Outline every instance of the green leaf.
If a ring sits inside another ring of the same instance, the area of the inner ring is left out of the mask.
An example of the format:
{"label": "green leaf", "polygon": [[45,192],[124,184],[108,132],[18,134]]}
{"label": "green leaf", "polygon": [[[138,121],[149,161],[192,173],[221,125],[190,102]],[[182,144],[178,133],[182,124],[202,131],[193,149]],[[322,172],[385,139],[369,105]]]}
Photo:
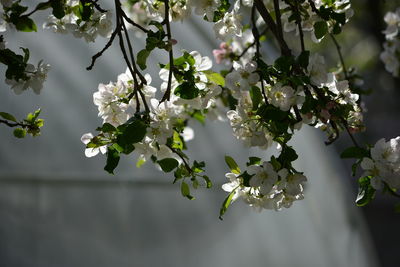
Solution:
{"label": "green leaf", "polygon": [[309,63],[309,61],[310,51],[304,51],[298,56],[297,61],[300,66],[305,69],[308,67]]}
{"label": "green leaf", "polygon": [[37,32],[37,27],[33,20],[28,17],[23,16],[18,18],[15,24],[16,28],[18,31],[29,32]]}
{"label": "green leaf", "polygon": [[161,168],[164,172],[170,172],[176,168],[177,166],[178,168],[179,163],[176,159],[172,158],[167,158],[157,161]]}
{"label": "green leaf", "polygon": [[368,177],[363,177],[359,179],[359,191],[356,200],[356,205],[359,206],[364,206],[366,205],[374,199],[376,190],[371,186],[370,181],[370,177],[366,176]]}
{"label": "green leaf", "polygon": [[187,100],[195,98],[199,95],[199,90],[195,85],[194,83],[184,82],[181,84],[175,89],[174,94],[178,96],[183,99],[187,99]]}
{"label": "green leaf", "polygon": [[220,74],[215,72],[207,71],[205,72],[204,72],[208,80],[211,82],[221,86],[225,86],[225,81],[224,77]]}
{"label": "green leaf", "polygon": [[28,48],[19,47],[21,48],[19,49],[22,49],[24,53],[24,55],[23,62],[26,63],[28,62],[30,56],[30,52]]}
{"label": "green leaf", "polygon": [[246,163],[247,166],[256,165],[261,164],[261,158],[257,157],[249,157],[249,162]]}
{"label": "green leaf", "polygon": [[346,14],[344,13],[339,13],[333,12],[331,15],[332,18],[342,25],[344,25],[346,22]]}
{"label": "green leaf", "polygon": [[289,167],[290,163],[294,161],[298,158],[298,156],[295,150],[289,146],[283,146],[280,156],[278,157],[278,161],[285,167]]}
{"label": "green leaf", "polygon": [[124,147],[125,146],[129,144],[133,144],[142,141],[147,131],[147,125],[143,122],[142,121],[137,119],[134,119],[127,122],[128,123],[118,127],[118,130],[122,130],[122,134],[119,135],[117,139],[118,144]]}
{"label": "green leaf", "polygon": [[275,171],[277,171],[281,169],[281,165],[280,162],[275,158],[277,157],[272,156],[270,161]]}
{"label": "green leaf", "polygon": [[16,128],[13,132],[14,136],[17,138],[24,138],[26,135],[26,130],[22,128]]}
{"label": "green leaf", "polygon": [[191,66],[193,66],[195,64],[195,60],[193,56],[189,53],[188,52],[184,52],[184,55],[183,56],[187,63]]}
{"label": "green leaf", "polygon": [[257,110],[259,105],[261,102],[263,97],[260,89],[256,86],[252,86],[250,89],[250,94],[253,104],[253,110]]}
{"label": "green leaf", "polygon": [[183,150],[184,148],[184,144],[179,133],[175,131],[174,131],[172,139],[172,148],[180,150]]}
{"label": "green leaf", "polygon": [[104,132],[102,133],[106,133],[115,132],[116,130],[116,128],[112,125],[109,123],[104,123],[102,127],[101,126],[100,131]]}
{"label": "green leaf", "polygon": [[181,187],[181,192],[182,196],[183,196],[189,199],[189,200],[193,200],[194,198],[194,197],[190,195],[190,189],[188,184],[183,181],[182,180]]}
{"label": "green leaf", "polygon": [[314,24],[314,29],[315,35],[317,39],[322,39],[328,32],[328,25],[326,21],[319,21]]}
{"label": "green leaf", "polygon": [[143,158],[141,157],[140,156],[136,164],[136,167],[139,168],[147,161]]}
{"label": "green leaf", "polygon": [[294,62],[295,62],[293,56],[282,56],[275,61],[274,65],[277,70],[281,71],[286,73],[289,72]]}
{"label": "green leaf", "polygon": [[41,109],[36,110],[35,112],[31,113],[28,114],[25,120],[26,122],[31,123],[32,123],[37,119],[41,112]]}
{"label": "green leaf", "polygon": [[52,13],[57,19],[61,19],[66,15],[65,12],[65,1],[49,1],[51,2],[51,6],[53,10]]}
{"label": "green leaf", "polygon": [[222,216],[225,214],[229,207],[232,202],[233,197],[235,194],[237,189],[235,190],[233,190],[225,199],[220,209],[219,219],[222,220],[223,220]]}
{"label": "green leaf", "polygon": [[201,177],[205,180],[206,184],[206,188],[211,188],[212,186],[212,182],[208,176],[204,175],[202,176]]}
{"label": "green leaf", "polygon": [[137,63],[139,67],[143,70],[145,70],[147,68],[146,63],[147,59],[150,54],[150,51],[146,50],[148,49],[144,49],[140,51],[139,52],[137,55]]}
{"label": "green leaf", "polygon": [[342,152],[340,156],[342,158],[357,158],[359,159],[370,156],[368,150],[365,149],[360,147],[349,147]]}
{"label": "green leaf", "polygon": [[84,21],[89,21],[92,15],[93,11],[93,6],[92,4],[87,2],[87,1],[80,0],[79,6],[79,10],[80,18]]}
{"label": "green leaf", "polygon": [[239,167],[233,158],[229,156],[225,156],[225,161],[228,166],[230,169],[232,173],[239,174],[241,173],[241,171]]}
{"label": "green leaf", "polygon": [[204,172],[205,163],[204,161],[200,162],[198,162],[195,160],[193,164],[193,167],[192,168],[195,173],[200,173]]}
{"label": "green leaf", "polygon": [[107,162],[105,167],[104,168],[108,173],[113,174],[115,169],[118,165],[120,158],[120,154],[117,149],[111,146],[109,146],[107,152]]}
{"label": "green leaf", "polygon": [[8,113],[4,112],[0,112],[0,116],[7,120],[15,122],[17,122],[16,118],[12,115]]}
{"label": "green leaf", "polygon": [[206,116],[199,110],[195,110],[195,112],[194,110],[192,114],[189,115],[198,121],[202,124],[204,125],[205,123]]}

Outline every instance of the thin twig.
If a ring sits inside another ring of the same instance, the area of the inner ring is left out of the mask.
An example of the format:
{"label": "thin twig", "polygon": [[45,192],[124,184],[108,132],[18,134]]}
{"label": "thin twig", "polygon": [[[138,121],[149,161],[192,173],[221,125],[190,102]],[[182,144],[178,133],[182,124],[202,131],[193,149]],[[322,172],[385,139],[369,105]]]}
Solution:
{"label": "thin twig", "polygon": [[190,174],[194,173],[193,172],[193,171],[188,163],[184,157],[175,149],[171,146],[170,145],[166,145],[171,149],[171,151],[180,157],[183,162],[185,167],[189,173]]}
{"label": "thin twig", "polygon": [[93,4],[93,5],[99,12],[104,13],[108,11],[104,9],[100,7],[100,6],[97,2],[99,1],[97,0],[88,0],[89,2]]}
{"label": "thin twig", "polygon": [[2,123],[8,126],[9,127],[22,127],[26,128],[30,126],[31,125],[23,123],[17,122],[11,122],[7,120],[0,119],[0,123]]}
{"label": "thin twig", "polygon": [[172,88],[172,77],[174,69],[173,46],[172,48],[172,36],[170,24],[169,19],[169,0],[164,0],[165,10],[165,17],[163,23],[165,23],[167,30],[167,35],[169,46],[170,44],[169,51],[169,71],[167,88],[160,102],[161,103],[167,100],[168,100],[169,102]]}
{"label": "thin twig", "polygon": [[[253,5],[251,13],[252,31],[254,36],[256,47],[256,58],[259,59],[260,57],[260,36],[256,23],[255,13],[256,11],[256,7]],[[258,75],[260,75],[262,94],[266,105],[267,103],[268,105],[268,100],[265,91],[264,81],[262,78],[260,74]]]}
{"label": "thin twig", "polygon": [[126,15],[126,14],[122,9],[122,12],[121,13],[124,19],[133,26],[138,28],[144,32],[147,33],[150,31],[146,29],[142,26],[136,23]]}
{"label": "thin twig", "polygon": [[88,70],[92,70],[97,59],[102,56],[105,51],[111,46],[115,38],[120,30],[120,27],[117,26],[113,32],[109,40],[105,46],[101,51],[97,53],[93,56],[92,57],[91,65],[86,68]]}
{"label": "thin twig", "polygon": [[338,53],[339,57],[343,70],[346,80],[348,80],[348,73],[343,56],[341,51],[341,47],[335,37],[332,33],[330,33],[331,39],[332,39]]}
{"label": "thin twig", "polygon": [[256,7],[259,13],[266,23],[273,34],[276,38],[278,42],[280,48],[283,55],[288,56],[292,55],[291,54],[291,50],[289,48],[287,44],[280,34],[276,24],[273,19],[269,12],[265,6],[262,0],[254,0],[254,4]]}

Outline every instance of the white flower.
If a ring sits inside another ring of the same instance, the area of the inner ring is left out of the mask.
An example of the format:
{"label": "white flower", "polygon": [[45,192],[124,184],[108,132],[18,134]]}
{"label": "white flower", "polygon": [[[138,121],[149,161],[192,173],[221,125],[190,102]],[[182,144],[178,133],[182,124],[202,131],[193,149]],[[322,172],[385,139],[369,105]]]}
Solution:
{"label": "white flower", "polygon": [[221,4],[221,1],[219,0],[196,0],[191,2],[192,4],[195,8],[195,14],[198,15],[202,16],[206,16],[208,20],[212,22],[214,17],[214,13],[218,8]]}
{"label": "white flower", "polygon": [[131,115],[127,112],[129,105],[120,101],[120,99],[126,97],[127,92],[125,87],[119,86],[111,82],[108,84],[99,84],[98,91],[93,94],[93,101],[96,106],[98,106],[98,116],[103,118],[103,123],[107,122],[114,126],[118,126],[126,122]]}
{"label": "white flower", "polygon": [[257,66],[256,62],[250,62],[245,65],[244,66],[237,62],[234,62],[233,65],[234,70],[227,75],[225,79],[225,86],[233,91],[233,96],[239,99],[241,95],[240,91],[249,91],[251,86],[255,85],[260,79],[259,75],[255,71],[257,70]]}
{"label": "white flower", "polygon": [[234,9],[230,12],[225,13],[224,17],[220,20],[215,23],[214,26],[214,30],[217,37],[218,38],[222,40],[225,40],[234,35],[241,36],[242,34],[242,29],[243,27],[241,23],[241,18],[242,20],[241,14],[238,13],[240,6],[240,0],[237,0],[234,6]]}
{"label": "white flower", "polygon": [[384,17],[384,21],[387,23],[387,27],[383,33],[384,33],[387,40],[391,40],[395,38],[397,35],[399,30],[400,20],[400,9],[397,9],[396,13],[392,12],[388,12]]}
{"label": "white flower", "polygon": [[44,64],[42,60],[40,60],[36,68],[31,64],[27,64],[24,72],[27,77],[26,79],[19,79],[18,81],[14,80],[6,79],[6,83],[10,85],[14,93],[18,95],[29,88],[32,88],[35,94],[40,94],[42,87],[43,89],[43,84],[47,77],[47,74],[50,68],[50,64]]}
{"label": "white flower", "polygon": [[[102,146],[94,148],[86,148],[85,151],[85,156],[87,157],[91,157],[96,156],[100,151],[103,155],[104,154],[107,152],[107,146],[105,145],[106,146]],[[81,141],[86,145],[93,139],[93,135],[90,133],[86,133],[81,137]]]}
{"label": "white flower", "polygon": [[386,142],[384,138],[381,139],[377,141],[377,142],[371,150],[371,156],[373,160],[377,161],[395,163],[399,161],[400,153],[399,155],[400,149],[400,137],[399,137],[392,139],[388,142]]}
{"label": "white flower", "polygon": [[268,93],[269,99],[272,105],[279,108],[283,111],[288,111],[292,106],[295,102],[296,98],[295,97],[295,92],[292,87],[288,86],[289,85],[284,86],[283,87],[281,83],[276,83],[271,89]]}
{"label": "white flower", "polygon": [[307,69],[309,73],[311,79],[311,83],[314,85],[320,86],[322,84],[326,83],[328,78],[328,75],[326,71],[325,59],[321,56],[318,54],[314,54],[310,57],[310,61]]}
{"label": "white flower", "polygon": [[234,190],[235,190],[235,192],[232,198],[232,202],[239,198],[243,193],[242,194],[241,187],[241,182],[239,177],[238,179],[238,175],[233,173],[227,173],[226,172],[225,177],[229,179],[230,182],[223,184],[222,187],[223,190],[230,193]]}
{"label": "white flower", "polygon": [[365,170],[363,176],[371,176],[371,185],[376,189],[381,189],[384,181],[386,183],[392,188],[400,189],[400,137],[396,137],[387,142],[383,138],[377,141],[377,143],[371,149],[371,158],[363,158],[361,163],[361,167]]}
{"label": "white flower", "polygon": [[275,172],[271,163],[267,162],[266,163],[265,160],[261,166],[253,165],[248,167],[248,172],[250,175],[254,175],[250,180],[250,186],[255,187],[259,187],[260,193],[264,195],[269,194],[272,189],[272,188],[277,181],[278,179],[278,174]]}

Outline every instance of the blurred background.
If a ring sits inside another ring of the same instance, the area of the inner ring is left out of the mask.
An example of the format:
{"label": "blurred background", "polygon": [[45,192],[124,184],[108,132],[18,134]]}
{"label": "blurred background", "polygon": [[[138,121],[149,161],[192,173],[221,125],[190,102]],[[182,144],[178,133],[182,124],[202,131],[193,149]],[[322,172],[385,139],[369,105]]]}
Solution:
{"label": "blurred background", "polygon": [[[0,125],[0,252],[0,266],[222,266],[398,266],[396,244],[400,237],[398,227],[400,219],[394,208],[396,200],[389,196],[379,196],[371,205],[361,208],[353,204],[357,193],[357,182],[350,174],[351,161],[341,161],[338,156],[341,150],[351,145],[346,135],[333,145],[327,147],[323,143],[326,136],[309,127],[297,135],[292,144],[299,153],[297,168],[304,171],[309,180],[304,200],[294,203],[292,208],[279,212],[270,211],[256,212],[239,201],[234,203],[221,222],[218,218],[219,207],[226,195],[219,187],[226,181],[224,155],[231,155],[243,166],[249,155],[267,158],[274,150],[266,154],[256,150],[249,151],[233,137],[228,123],[191,124],[196,133],[195,139],[188,144],[190,157],[207,162],[208,175],[213,179],[214,187],[210,190],[200,189],[193,192],[197,200],[189,201],[181,196],[179,186],[172,184],[172,177],[158,171],[150,163],[137,170],[135,156],[124,157],[113,177],[103,171],[105,156],[86,159],[80,137],[87,132],[91,132],[102,123],[97,116],[97,108],[92,103],[92,95],[97,89],[98,84],[116,80],[117,75],[126,70],[117,46],[110,48],[90,72],[84,70],[90,63],[90,58],[104,46],[105,40],[88,44],[69,35],[59,35],[40,29],[38,34],[7,32],[8,47],[16,51],[19,46],[31,48],[32,63],[43,59],[52,65],[43,93],[37,96],[30,91],[17,97],[4,83],[0,91],[1,111],[7,111],[20,118],[40,107],[46,123],[41,136],[36,138],[15,139],[8,128]],[[373,144],[380,138],[390,139],[400,134],[398,98],[400,94],[399,81],[386,72],[379,58],[383,36],[381,32],[384,28],[383,15],[400,1],[359,0],[352,3],[357,12],[339,39],[347,65],[356,67],[365,79],[366,89],[373,88],[373,93],[364,98],[368,111],[365,117],[367,132],[356,136],[362,141]],[[178,42],[176,52],[181,48],[200,51],[202,55],[212,56],[211,52],[218,44],[209,25],[195,19],[173,25],[173,33]],[[332,43],[328,39],[323,41],[321,50],[334,66],[338,58]],[[148,73],[156,73],[157,63],[167,63],[166,55],[154,53],[148,64]],[[137,47],[142,47],[144,38],[136,38]],[[154,79],[153,85],[160,85],[160,80]]]}

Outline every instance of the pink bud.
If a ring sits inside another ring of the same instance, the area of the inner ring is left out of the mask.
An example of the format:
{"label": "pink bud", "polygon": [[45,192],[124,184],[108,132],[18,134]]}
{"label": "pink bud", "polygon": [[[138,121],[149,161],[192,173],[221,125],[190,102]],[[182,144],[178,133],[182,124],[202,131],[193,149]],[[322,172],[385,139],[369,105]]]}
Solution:
{"label": "pink bud", "polygon": [[322,109],[320,113],[320,116],[327,120],[329,120],[331,116],[328,110],[324,109]]}
{"label": "pink bud", "polygon": [[333,101],[331,101],[326,104],[326,109],[330,110],[331,109],[335,107],[336,105],[337,104]]}

